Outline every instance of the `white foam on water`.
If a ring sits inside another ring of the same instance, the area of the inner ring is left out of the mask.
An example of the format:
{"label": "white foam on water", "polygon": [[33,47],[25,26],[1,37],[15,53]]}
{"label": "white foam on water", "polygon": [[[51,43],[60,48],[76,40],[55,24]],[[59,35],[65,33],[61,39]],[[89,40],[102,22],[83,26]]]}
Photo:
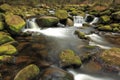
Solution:
{"label": "white foam on water", "polygon": [[74,79],[75,80],[112,80],[114,79],[103,77],[96,77],[86,74],[84,74],[78,73],[73,70],[68,70],[72,75],[73,73]]}

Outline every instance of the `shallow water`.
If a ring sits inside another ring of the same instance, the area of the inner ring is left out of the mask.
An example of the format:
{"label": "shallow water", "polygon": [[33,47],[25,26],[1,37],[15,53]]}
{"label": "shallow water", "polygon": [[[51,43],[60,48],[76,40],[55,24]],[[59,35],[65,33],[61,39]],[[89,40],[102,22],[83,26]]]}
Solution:
{"label": "shallow water", "polygon": [[[33,29],[27,30],[29,29],[24,29],[23,33],[26,30],[30,31],[30,30],[34,33],[32,35],[34,43],[30,43],[32,44],[37,43],[35,39],[36,35],[38,37],[41,35],[45,37],[45,40],[47,45],[48,53],[49,53],[48,60],[52,62],[55,65],[59,66],[58,62],[59,60],[58,56],[61,51],[67,49],[71,49],[78,54],[80,54],[85,53],[79,50],[84,46],[90,45],[95,46],[99,46],[101,48],[105,49],[109,49],[113,47],[120,47],[120,46],[116,46],[116,45],[109,42],[105,38],[100,36],[100,35],[93,33],[91,34],[92,31],[94,31],[94,29],[89,27],[83,28],[73,27],[59,28],[61,27],[56,28],[52,28],[40,29],[40,28],[38,29],[37,25],[33,22],[31,23],[30,21],[31,28]],[[77,80],[116,80],[120,79],[120,76],[116,74],[112,75],[112,73],[103,73],[105,72],[99,73],[99,72],[95,74],[82,71],[81,70],[80,68],[78,71],[72,70],[67,70],[74,75],[74,79]],[[90,38],[90,42],[89,40],[87,40],[80,39],[74,34],[75,30],[79,30],[86,33],[86,36]]]}

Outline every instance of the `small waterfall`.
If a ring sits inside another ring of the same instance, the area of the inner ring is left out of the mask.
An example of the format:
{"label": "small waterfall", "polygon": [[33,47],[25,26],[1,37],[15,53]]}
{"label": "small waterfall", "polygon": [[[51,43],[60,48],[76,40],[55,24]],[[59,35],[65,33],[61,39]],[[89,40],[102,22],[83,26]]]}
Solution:
{"label": "small waterfall", "polygon": [[93,25],[93,24],[98,22],[99,20],[99,18],[98,17],[94,17],[93,21],[88,24],[92,25]]}
{"label": "small waterfall", "polygon": [[39,32],[40,31],[40,27],[35,23],[36,18],[32,18],[34,19],[29,19],[26,21],[27,25],[26,23],[26,27],[23,28],[22,31],[23,32]]}
{"label": "small waterfall", "polygon": [[98,22],[99,18],[97,17],[93,17],[92,15],[93,18],[94,19],[89,22],[87,22],[88,18],[89,16],[90,18],[90,14],[86,14],[85,18],[82,16],[73,16],[74,22],[74,26],[77,27],[82,27],[84,23],[89,23],[90,25],[94,25],[93,24]]}
{"label": "small waterfall", "polygon": [[103,77],[97,77],[86,74],[84,74],[78,73],[73,70],[68,70],[72,75],[73,73],[74,79],[75,80],[112,80],[114,79]]}
{"label": "small waterfall", "polygon": [[98,46],[104,49],[109,49],[113,46],[103,38],[98,35],[94,33],[93,34],[87,35],[85,36],[87,37],[91,38],[90,39],[89,45],[94,46]]}
{"label": "small waterfall", "polygon": [[85,22],[83,17],[81,16],[73,16],[74,22],[74,26],[77,27],[82,27],[84,22]]}

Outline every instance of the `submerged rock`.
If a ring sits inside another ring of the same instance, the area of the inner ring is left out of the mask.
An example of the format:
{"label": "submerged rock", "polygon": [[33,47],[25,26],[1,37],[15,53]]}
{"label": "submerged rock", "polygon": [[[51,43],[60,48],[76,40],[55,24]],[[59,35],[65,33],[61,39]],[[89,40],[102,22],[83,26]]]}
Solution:
{"label": "submerged rock", "polygon": [[76,34],[79,38],[83,39],[87,39],[87,37],[86,37],[84,32],[79,32],[81,31],[77,30],[73,33]]}
{"label": "submerged rock", "polygon": [[15,34],[20,32],[21,30],[25,25],[25,21],[19,16],[11,14],[6,14],[5,17],[5,21],[8,26],[8,29],[11,31],[9,32]]}
{"label": "submerged rock", "polygon": [[40,80],[74,80],[73,75],[61,69],[57,68],[49,68],[45,70],[42,75]]}
{"label": "submerged rock", "polygon": [[113,49],[106,50],[102,53],[100,57],[106,64],[114,66],[119,66],[120,68],[120,48],[111,48]]}
{"label": "submerged rock", "polygon": [[14,79],[15,80],[28,80],[32,79],[38,75],[40,71],[38,67],[36,65],[32,64],[31,64],[27,66],[18,72]]}
{"label": "submerged rock", "polygon": [[41,17],[37,19],[36,20],[37,24],[41,27],[53,27],[57,26],[57,24],[59,21],[59,19],[55,17],[49,16],[44,16],[42,17]]}
{"label": "submerged rock", "polygon": [[82,63],[80,57],[75,54],[72,50],[68,49],[63,51],[59,54],[60,62],[62,64],[59,64],[63,67],[65,67],[73,65],[80,66]]}
{"label": "submerged rock", "polygon": [[12,45],[8,44],[4,45],[1,45],[0,48],[0,55],[13,55],[17,53],[17,52],[16,48]]}

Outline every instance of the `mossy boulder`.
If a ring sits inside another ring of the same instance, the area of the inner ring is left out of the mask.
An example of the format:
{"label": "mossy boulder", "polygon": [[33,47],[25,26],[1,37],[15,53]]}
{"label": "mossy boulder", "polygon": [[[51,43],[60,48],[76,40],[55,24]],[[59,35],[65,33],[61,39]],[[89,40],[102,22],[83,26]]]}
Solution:
{"label": "mossy boulder", "polygon": [[5,17],[5,21],[8,26],[8,28],[10,31],[10,33],[16,34],[17,33],[18,34],[25,25],[25,21],[19,16],[11,14],[6,14]]}
{"label": "mossy boulder", "polygon": [[65,10],[57,10],[55,14],[56,16],[57,17],[61,20],[67,19],[68,15],[67,11]]}
{"label": "mossy boulder", "polygon": [[3,44],[10,42],[15,41],[13,38],[6,33],[4,32],[0,32],[0,45]]}
{"label": "mossy boulder", "polygon": [[66,25],[71,26],[73,26],[73,21],[69,18],[67,18],[67,20]]}
{"label": "mossy boulder", "polygon": [[13,55],[17,53],[17,49],[12,45],[9,44],[5,45],[1,45],[0,48],[0,55]]}
{"label": "mossy boulder", "polygon": [[120,11],[112,13],[112,15],[113,19],[118,20],[120,20]]}
{"label": "mossy boulder", "polygon": [[120,24],[118,23],[113,23],[111,24],[110,24],[113,30],[114,31],[118,31],[119,33],[120,29]]}
{"label": "mossy boulder", "polygon": [[59,19],[55,17],[48,16],[45,16],[41,17],[37,19],[36,20],[37,24],[41,27],[56,27],[58,22],[59,22]]}
{"label": "mossy boulder", "polygon": [[111,48],[113,49],[106,50],[101,54],[100,58],[107,64],[114,66],[119,66],[120,68],[120,48]]}
{"label": "mossy boulder", "polygon": [[73,33],[76,35],[80,38],[83,39],[87,39],[87,36],[86,38],[85,33],[78,30],[77,30]]}
{"label": "mossy boulder", "polygon": [[12,7],[8,4],[3,4],[0,6],[0,10],[5,12],[11,10]]}
{"label": "mossy boulder", "polygon": [[47,68],[43,73],[40,80],[74,80],[73,75],[61,69],[57,68],[53,68],[55,67],[51,68]]}
{"label": "mossy boulder", "polygon": [[0,30],[3,30],[4,28],[4,24],[1,20],[0,22]]}
{"label": "mossy boulder", "polygon": [[99,30],[108,31],[112,31],[112,27],[109,25],[102,25],[98,27]]}
{"label": "mossy boulder", "polygon": [[1,55],[3,56],[0,56],[0,61],[3,62],[9,63],[13,63],[15,58],[14,56],[5,55]]}
{"label": "mossy boulder", "polygon": [[40,70],[36,65],[32,64],[29,65],[19,71],[15,77],[14,80],[30,80],[37,76],[39,74]]}
{"label": "mossy boulder", "polygon": [[101,21],[101,23],[106,24],[108,24],[110,21],[110,16],[105,15],[100,17]]}
{"label": "mossy boulder", "polygon": [[80,57],[74,53],[75,52],[69,49],[66,50],[64,50],[59,54],[60,62],[62,64],[59,64],[63,67],[72,66],[70,65],[75,65],[80,66],[82,63]]}

